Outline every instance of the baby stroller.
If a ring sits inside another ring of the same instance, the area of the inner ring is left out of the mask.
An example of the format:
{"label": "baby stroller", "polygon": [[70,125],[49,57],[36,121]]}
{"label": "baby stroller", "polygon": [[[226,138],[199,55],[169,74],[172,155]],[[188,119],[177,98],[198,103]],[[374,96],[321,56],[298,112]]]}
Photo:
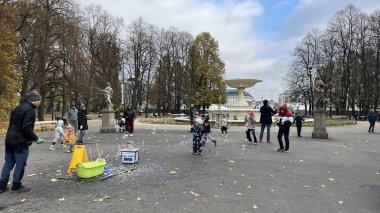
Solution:
{"label": "baby stroller", "polygon": [[125,118],[119,117],[117,121],[117,122],[119,126],[119,131],[120,133],[125,132]]}

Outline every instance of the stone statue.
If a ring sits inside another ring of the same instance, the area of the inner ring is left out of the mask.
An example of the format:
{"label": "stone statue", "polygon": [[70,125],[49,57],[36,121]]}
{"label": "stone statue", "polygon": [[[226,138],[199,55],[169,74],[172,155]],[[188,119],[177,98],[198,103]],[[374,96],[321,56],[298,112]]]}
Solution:
{"label": "stone statue", "polygon": [[107,87],[104,89],[99,91],[103,92],[105,100],[106,100],[106,108],[108,109],[112,109],[113,107],[113,105],[111,101],[113,93],[113,89],[111,87],[110,82],[107,82]]}
{"label": "stone statue", "polygon": [[317,108],[323,108],[324,95],[324,91],[325,85],[322,80],[318,75],[315,79],[314,84],[314,106]]}

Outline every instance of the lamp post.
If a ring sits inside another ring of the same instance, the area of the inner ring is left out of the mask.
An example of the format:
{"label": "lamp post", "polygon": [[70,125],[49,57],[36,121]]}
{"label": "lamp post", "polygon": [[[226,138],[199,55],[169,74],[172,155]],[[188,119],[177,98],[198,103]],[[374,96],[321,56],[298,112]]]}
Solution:
{"label": "lamp post", "polygon": [[185,108],[185,112],[188,108],[188,104],[187,99],[188,99],[188,95],[184,95],[184,100]]}
{"label": "lamp post", "polygon": [[123,84],[123,85],[122,100],[123,98],[122,102],[123,100],[123,109],[125,112],[125,105],[126,107],[125,102],[126,91],[125,78],[125,72],[123,68],[123,80],[122,78]]}

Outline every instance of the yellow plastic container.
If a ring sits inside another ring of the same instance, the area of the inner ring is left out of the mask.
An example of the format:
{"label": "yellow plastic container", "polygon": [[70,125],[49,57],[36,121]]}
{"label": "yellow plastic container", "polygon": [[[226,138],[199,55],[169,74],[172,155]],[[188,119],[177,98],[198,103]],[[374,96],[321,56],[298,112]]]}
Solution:
{"label": "yellow plastic container", "polygon": [[105,159],[100,159],[100,158],[95,161],[83,163],[78,163],[77,166],[77,173],[78,177],[83,178],[90,178],[103,174],[105,165],[106,163]]}

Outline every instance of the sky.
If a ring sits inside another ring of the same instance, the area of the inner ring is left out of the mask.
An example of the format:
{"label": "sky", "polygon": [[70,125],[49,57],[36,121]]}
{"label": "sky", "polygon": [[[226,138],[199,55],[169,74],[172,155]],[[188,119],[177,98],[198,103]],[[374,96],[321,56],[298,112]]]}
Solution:
{"label": "sky", "polygon": [[147,22],[166,29],[173,26],[181,30],[190,32],[194,37],[201,32],[209,32],[219,43],[220,56],[226,65],[224,79],[237,78],[254,78],[264,81],[251,88],[245,89],[257,100],[266,99],[278,101],[278,95],[284,91],[287,86],[284,80],[288,70],[291,56],[297,42],[301,40],[304,36],[314,28],[325,29],[329,21],[338,11],[342,10],[350,3],[368,13],[380,9],[380,0],[79,0],[80,5],[84,7],[91,4],[100,5],[113,16],[124,18],[124,24],[128,25],[140,16]]}

